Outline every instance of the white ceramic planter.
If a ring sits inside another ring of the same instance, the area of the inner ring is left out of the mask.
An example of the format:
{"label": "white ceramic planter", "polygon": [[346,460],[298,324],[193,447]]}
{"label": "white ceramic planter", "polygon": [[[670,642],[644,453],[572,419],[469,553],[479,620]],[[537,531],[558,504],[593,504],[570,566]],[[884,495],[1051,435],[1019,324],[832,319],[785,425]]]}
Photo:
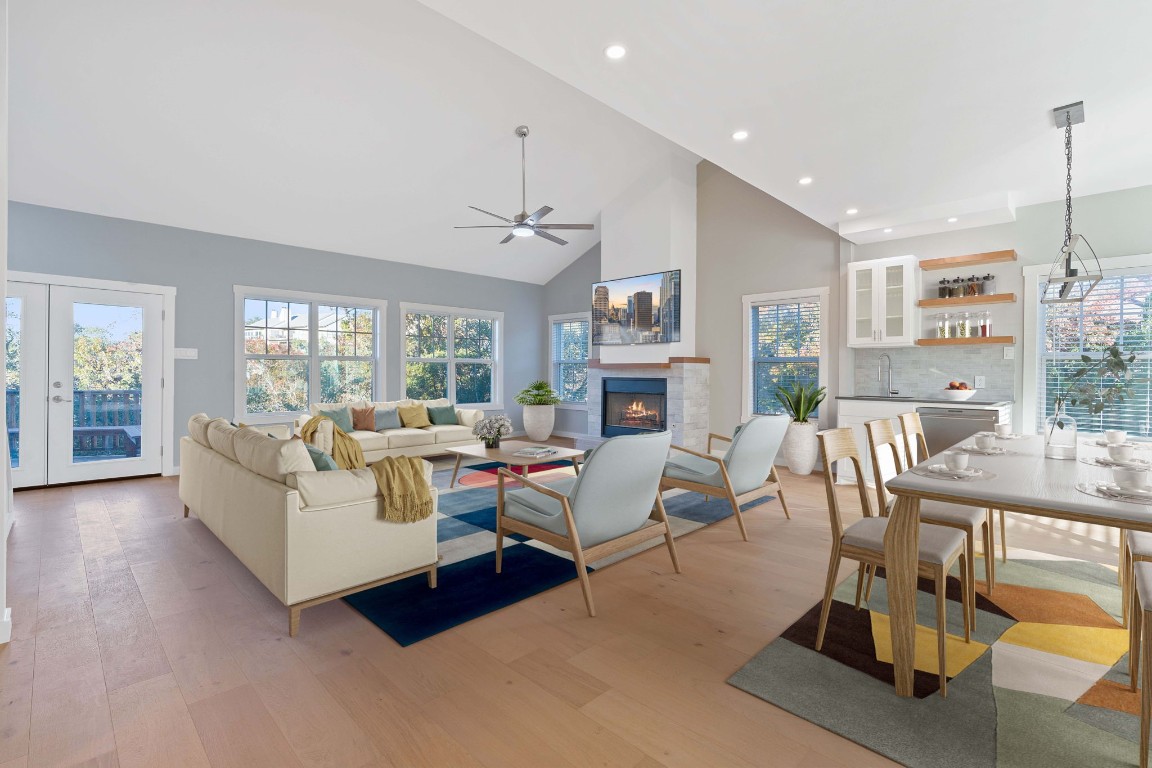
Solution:
{"label": "white ceramic planter", "polygon": [[808,475],[813,471],[818,457],[818,441],[817,437],[818,425],[812,422],[792,422],[788,428],[781,449],[786,463],[791,473],[799,475]]}
{"label": "white ceramic planter", "polygon": [[550,436],[554,427],[555,417],[555,407],[551,405],[536,405],[532,406],[523,406],[523,421],[525,430],[530,440],[535,441],[544,441]]}

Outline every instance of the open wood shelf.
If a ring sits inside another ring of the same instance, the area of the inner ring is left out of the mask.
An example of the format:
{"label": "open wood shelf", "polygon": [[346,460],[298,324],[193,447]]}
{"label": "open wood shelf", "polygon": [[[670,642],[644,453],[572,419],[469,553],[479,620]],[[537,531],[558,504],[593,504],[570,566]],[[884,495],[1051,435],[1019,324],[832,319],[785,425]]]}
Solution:
{"label": "open wood shelf", "polygon": [[987,344],[1004,345],[1011,345],[1015,344],[1015,337],[1011,336],[991,336],[989,337],[945,338],[923,338],[916,341],[917,345],[924,346],[954,346]]}
{"label": "open wood shelf", "polygon": [[951,298],[938,298],[922,299],[917,302],[919,307],[948,307],[1003,303],[1012,303],[1016,301],[1016,294],[1012,293],[1005,294],[995,294],[968,296]]}
{"label": "open wood shelf", "polygon": [[1005,250],[983,253],[923,260],[918,264],[922,270],[930,270],[953,269],[1003,262],[1013,262],[1017,260],[1017,253],[1013,250]]}

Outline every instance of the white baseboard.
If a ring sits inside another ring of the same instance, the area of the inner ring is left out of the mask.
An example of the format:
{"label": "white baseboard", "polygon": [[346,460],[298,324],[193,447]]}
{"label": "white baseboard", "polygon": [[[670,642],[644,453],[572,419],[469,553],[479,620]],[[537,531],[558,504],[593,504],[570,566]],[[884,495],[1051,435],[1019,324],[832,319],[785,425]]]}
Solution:
{"label": "white baseboard", "polygon": [[11,608],[5,608],[3,617],[0,621],[0,644],[7,644],[12,638],[12,631]]}
{"label": "white baseboard", "polygon": [[163,476],[180,476],[180,465],[174,465],[169,468],[169,471],[164,471]]}

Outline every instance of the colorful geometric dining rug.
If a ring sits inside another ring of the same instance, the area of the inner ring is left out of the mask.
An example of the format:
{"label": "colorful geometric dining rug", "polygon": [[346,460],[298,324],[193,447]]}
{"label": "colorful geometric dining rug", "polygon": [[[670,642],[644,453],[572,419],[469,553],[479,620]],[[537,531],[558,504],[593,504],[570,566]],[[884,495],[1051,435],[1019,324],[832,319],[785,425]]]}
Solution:
{"label": "colorful geometric dining rug", "polygon": [[[506,537],[504,571],[497,576],[494,567],[497,489],[481,487],[441,491],[438,504],[438,549],[441,557],[437,589],[429,590],[424,574],[350,595],[343,599],[404,647],[577,578],[571,555],[515,533]],[[695,492],[665,496],[665,506],[675,538],[731,517],[731,508],[725,500],[708,500]],[[665,545],[661,537],[588,565],[589,571],[597,570],[645,549]],[[763,501],[740,507],[744,512],[784,516],[778,504],[769,504],[774,496]],[[573,470],[570,464],[554,472],[571,478]],[[734,540],[740,540],[734,523],[730,523]],[[443,469],[433,475],[439,486]],[[672,573],[671,560],[667,562],[667,573]]]}
{"label": "colorful geometric dining rug", "polygon": [[917,599],[915,698],[899,698],[894,694],[885,581],[877,577],[869,604],[854,610],[855,574],[837,587],[822,651],[813,650],[820,607],[819,603],[729,679],[730,684],[905,765],[920,768],[986,766],[1033,768],[1127,766],[1137,764],[1139,698],[1128,690],[1128,631],[1120,626],[1121,598],[1116,569],[1092,563],[1026,552],[998,565],[993,596],[978,593],[976,626],[970,645],[963,641],[958,579],[949,578],[946,699],[939,696],[933,583],[922,579]]}

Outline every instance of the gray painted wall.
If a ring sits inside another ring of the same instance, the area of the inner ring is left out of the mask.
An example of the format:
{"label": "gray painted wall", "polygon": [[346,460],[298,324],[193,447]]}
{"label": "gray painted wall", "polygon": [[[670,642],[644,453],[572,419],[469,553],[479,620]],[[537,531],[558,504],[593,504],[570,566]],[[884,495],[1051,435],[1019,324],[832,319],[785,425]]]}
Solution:
{"label": "gray painted wall", "polygon": [[[596,244],[544,286],[544,315],[589,311],[591,307],[591,285],[601,279],[601,246]],[[588,434],[587,409],[581,407],[565,406],[556,409],[555,431],[570,434]],[[550,343],[546,331],[542,355],[546,366],[550,364]],[[591,355],[597,356],[595,347]]]}
{"label": "gray painted wall", "polygon": [[395,399],[401,395],[399,354],[402,349],[399,303],[408,302],[504,311],[504,406],[519,429],[521,408],[510,397],[544,371],[544,286],[239,238],[18,203],[10,203],[9,266],[14,270],[175,286],[177,290],[175,346],[198,348],[198,360],[176,360],[175,433],[183,436],[187,419],[201,410],[213,415],[234,416],[234,284],[388,300],[384,398]]}
{"label": "gray painted wall", "polygon": [[841,312],[841,239],[836,233],[706,160],[697,168],[697,354],[711,359],[710,429],[729,433],[741,418],[742,380],[742,295],[829,286],[830,365],[824,375],[829,391],[829,405],[821,408],[821,426],[833,425],[834,398],[839,388],[840,362],[835,352],[843,343]]}

